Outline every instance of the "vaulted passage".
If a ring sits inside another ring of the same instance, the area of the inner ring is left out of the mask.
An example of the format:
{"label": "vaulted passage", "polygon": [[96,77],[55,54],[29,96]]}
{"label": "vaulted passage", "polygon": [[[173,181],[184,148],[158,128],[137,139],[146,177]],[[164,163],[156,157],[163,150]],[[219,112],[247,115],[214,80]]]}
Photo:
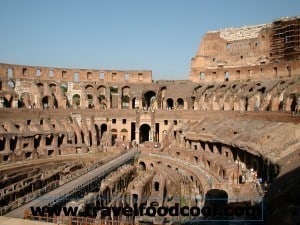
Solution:
{"label": "vaulted passage", "polygon": [[153,106],[153,103],[156,97],[156,95],[154,91],[149,91],[145,93],[143,97],[143,107],[149,107]]}
{"label": "vaulted passage", "polygon": [[150,135],[151,129],[149,125],[147,124],[143,124],[142,126],[141,124],[140,131],[140,143],[142,143],[146,141],[149,141],[150,139]]}

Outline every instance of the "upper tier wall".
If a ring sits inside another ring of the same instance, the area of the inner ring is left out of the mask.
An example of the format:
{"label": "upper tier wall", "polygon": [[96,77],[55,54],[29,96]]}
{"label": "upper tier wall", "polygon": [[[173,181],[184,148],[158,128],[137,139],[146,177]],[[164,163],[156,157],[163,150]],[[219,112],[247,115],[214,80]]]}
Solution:
{"label": "upper tier wall", "polygon": [[300,18],[296,17],[283,20],[274,21],[272,24],[267,24],[237,28],[230,28],[217,31],[213,31],[206,33],[202,39],[195,57],[191,61],[191,70],[189,79],[194,82],[206,82],[217,81],[219,82],[231,80],[249,80],[266,79],[282,77],[294,77],[300,75]]}
{"label": "upper tier wall", "polygon": [[106,70],[84,69],[74,69],[56,68],[36,66],[21,65],[9,64],[0,63],[0,77],[6,77],[28,79],[49,80],[58,81],[56,80],[65,81],[74,81],[80,82],[84,81],[89,82],[117,82],[140,83],[152,83],[152,71],[148,70],[126,70],[122,71],[118,70]]}

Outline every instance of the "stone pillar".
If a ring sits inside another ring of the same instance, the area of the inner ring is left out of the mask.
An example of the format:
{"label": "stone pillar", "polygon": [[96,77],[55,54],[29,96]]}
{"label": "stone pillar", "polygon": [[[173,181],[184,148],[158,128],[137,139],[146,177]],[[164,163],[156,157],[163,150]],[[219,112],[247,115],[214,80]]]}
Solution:
{"label": "stone pillar", "polygon": [[4,108],[4,101],[3,97],[0,97],[0,108]]}
{"label": "stone pillar", "polygon": [[43,136],[42,134],[40,142],[40,147],[45,147],[46,145],[46,136]]}
{"label": "stone pillar", "polygon": [[10,143],[9,138],[5,138],[5,144],[4,151],[10,151]]}

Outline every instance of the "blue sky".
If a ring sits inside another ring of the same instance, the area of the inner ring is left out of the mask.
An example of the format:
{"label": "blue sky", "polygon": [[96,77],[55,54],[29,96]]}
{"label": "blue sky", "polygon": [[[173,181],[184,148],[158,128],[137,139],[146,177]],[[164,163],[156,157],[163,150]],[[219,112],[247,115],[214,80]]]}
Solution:
{"label": "blue sky", "polygon": [[237,27],[271,22],[279,17],[300,15],[300,0],[271,0],[267,1],[249,0],[245,1],[221,0],[133,0],[39,0],[0,0],[0,62],[19,64],[57,67],[103,69],[117,69],[121,70],[132,69],[148,69],[153,71],[153,79],[187,79],[190,65],[190,59],[195,55],[202,36],[209,30],[216,30],[228,27]]}

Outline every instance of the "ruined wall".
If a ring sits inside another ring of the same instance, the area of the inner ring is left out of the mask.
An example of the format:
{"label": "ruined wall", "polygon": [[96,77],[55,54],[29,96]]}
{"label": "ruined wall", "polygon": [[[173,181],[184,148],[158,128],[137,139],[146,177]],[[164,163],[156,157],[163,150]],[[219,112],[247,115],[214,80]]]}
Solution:
{"label": "ruined wall", "polygon": [[20,79],[43,80],[56,81],[58,80],[64,82],[72,81],[79,82],[117,82],[140,83],[152,83],[152,71],[146,70],[128,70],[124,71],[116,70],[107,70],[85,69],[56,68],[49,67],[35,66],[22,65],[8,64],[0,63],[0,77],[6,77]]}
{"label": "ruined wall", "polygon": [[194,82],[203,82],[237,80],[251,80],[266,79],[284,77],[291,77],[299,75],[300,71],[299,61],[298,63],[300,53],[298,49],[300,44],[299,41],[299,17],[287,19],[284,23],[282,19],[271,24],[265,24],[253,26],[249,26],[238,28],[229,28],[218,31],[212,31],[205,34],[201,42],[195,57],[191,60],[191,70],[189,79]]}

